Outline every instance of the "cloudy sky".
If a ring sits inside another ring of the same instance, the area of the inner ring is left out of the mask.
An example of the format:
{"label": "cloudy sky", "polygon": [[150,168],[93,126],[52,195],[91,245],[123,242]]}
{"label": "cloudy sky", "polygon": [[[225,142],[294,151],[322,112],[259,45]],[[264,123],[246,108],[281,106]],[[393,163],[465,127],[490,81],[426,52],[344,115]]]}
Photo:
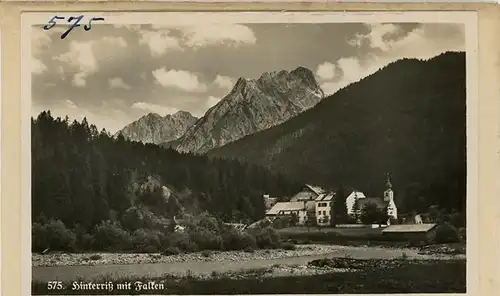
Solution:
{"label": "cloudy sky", "polygon": [[239,77],[258,78],[263,72],[295,69],[300,65],[312,70],[326,94],[330,94],[342,87],[372,73],[388,63],[404,57],[429,58],[447,50],[464,50],[464,26],[456,24],[354,24],[237,24],[205,25],[198,27],[171,28],[146,25],[94,25],[91,31],[75,28],[64,40],[60,39],[61,30],[54,28],[48,31],[33,27],[32,37],[32,115],[36,116],[43,110],[50,109],[53,115],[81,120],[85,115],[89,122],[113,132],[127,124],[150,112],[166,115],[183,109],[198,117],[227,94]]}

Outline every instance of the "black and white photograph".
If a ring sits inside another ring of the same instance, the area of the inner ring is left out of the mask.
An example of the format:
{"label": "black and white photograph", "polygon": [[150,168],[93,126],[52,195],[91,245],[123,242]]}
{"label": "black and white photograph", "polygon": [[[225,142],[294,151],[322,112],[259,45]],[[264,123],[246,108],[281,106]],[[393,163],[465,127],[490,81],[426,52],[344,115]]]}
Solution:
{"label": "black and white photograph", "polygon": [[468,288],[467,231],[476,224],[475,196],[470,196],[471,168],[470,147],[476,145],[473,96],[477,86],[470,72],[476,62],[475,23],[467,12],[362,13],[195,12],[125,13],[74,12],[61,14],[35,13],[22,18],[23,92],[27,152],[29,161],[26,221],[31,291],[32,295],[326,294],[466,293]]}

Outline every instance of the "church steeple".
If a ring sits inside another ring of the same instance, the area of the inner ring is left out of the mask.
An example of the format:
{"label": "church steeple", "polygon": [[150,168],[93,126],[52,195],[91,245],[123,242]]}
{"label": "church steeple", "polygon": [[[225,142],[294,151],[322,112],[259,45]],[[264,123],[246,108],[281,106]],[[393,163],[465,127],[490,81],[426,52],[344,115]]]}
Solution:
{"label": "church steeple", "polygon": [[390,180],[390,175],[388,172],[386,175],[386,184],[385,182],[386,189],[384,192],[384,200],[387,201],[393,200],[393,197],[392,184]]}
{"label": "church steeple", "polygon": [[385,182],[386,189],[392,189],[392,184],[390,180],[390,174],[388,173],[386,173],[386,184]]}

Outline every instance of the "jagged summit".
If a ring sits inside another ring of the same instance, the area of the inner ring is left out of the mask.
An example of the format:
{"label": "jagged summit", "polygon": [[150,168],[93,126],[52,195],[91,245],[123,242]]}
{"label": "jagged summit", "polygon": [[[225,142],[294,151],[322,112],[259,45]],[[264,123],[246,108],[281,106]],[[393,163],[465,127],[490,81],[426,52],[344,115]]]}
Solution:
{"label": "jagged summit", "polygon": [[197,118],[193,116],[189,112],[180,110],[173,114],[168,114],[162,117],[162,116],[156,113],[148,113],[137,120],[124,127],[123,129],[117,132],[117,134],[121,134],[127,139],[138,142],[159,144],[175,140],[182,136],[186,131],[190,127],[196,122]]}
{"label": "jagged summit", "polygon": [[197,123],[196,128],[189,129],[177,142],[176,150],[203,153],[213,148],[221,146],[253,133],[266,129],[283,122],[296,115],[316,105],[325,95],[317,83],[311,70],[303,67],[298,67],[290,72],[286,70],[264,72],[258,79],[247,79],[240,76],[231,91],[214,106],[208,110],[204,116]]}

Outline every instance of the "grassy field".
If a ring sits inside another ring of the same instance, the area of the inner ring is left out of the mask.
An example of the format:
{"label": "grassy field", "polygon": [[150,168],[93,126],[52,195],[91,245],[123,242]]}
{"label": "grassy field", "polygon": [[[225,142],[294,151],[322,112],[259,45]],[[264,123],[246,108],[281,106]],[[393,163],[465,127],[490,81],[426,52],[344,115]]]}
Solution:
{"label": "grassy field", "polygon": [[[366,264],[367,268],[354,272],[341,272],[304,276],[264,277],[259,272],[227,275],[215,275],[211,278],[200,279],[189,275],[182,277],[165,276],[160,278],[138,278],[134,279],[104,278],[99,283],[112,282],[115,288],[111,291],[107,290],[76,291],[72,290],[72,283],[63,283],[61,290],[48,290],[47,283],[33,282],[31,291],[35,295],[85,295],[150,294],[162,295],[171,294],[280,294],[328,293],[464,293],[466,289],[466,260],[449,260],[445,261],[433,260],[420,261],[398,259],[400,260],[363,260],[356,264]],[[135,291],[134,286],[135,281],[147,282],[154,281],[164,286],[159,289]],[[119,283],[125,284],[129,282],[132,283],[132,288],[126,291],[116,289]]]}

